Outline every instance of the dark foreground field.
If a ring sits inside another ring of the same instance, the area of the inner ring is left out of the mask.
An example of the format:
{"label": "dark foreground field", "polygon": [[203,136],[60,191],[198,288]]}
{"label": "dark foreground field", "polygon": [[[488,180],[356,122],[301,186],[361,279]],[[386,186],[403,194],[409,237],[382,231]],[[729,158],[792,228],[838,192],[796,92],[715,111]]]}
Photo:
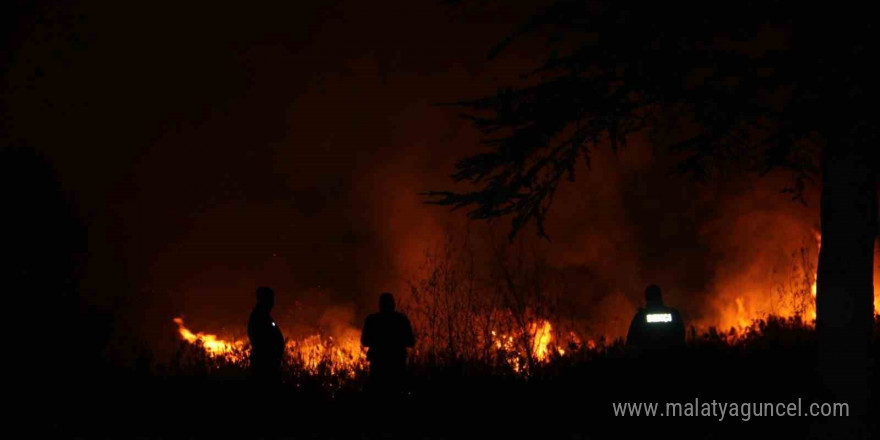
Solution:
{"label": "dark foreground field", "polygon": [[[815,370],[815,331],[792,321],[771,320],[761,325],[761,331],[729,343],[716,334],[691,335],[687,351],[662,359],[634,359],[626,356],[619,342],[553,360],[534,369],[529,377],[475,363],[441,365],[418,362],[411,366],[407,394],[392,402],[378,399],[365,391],[366,375],[360,374],[353,379],[303,373],[294,365],[287,365],[284,385],[268,394],[252,389],[245,369],[184,352],[173,365],[87,372],[58,384],[31,403],[39,409],[38,430],[60,437],[139,438],[671,438],[765,438],[837,437],[840,430],[856,426],[865,438],[879,437],[877,417],[861,420],[818,417],[731,417],[703,416],[675,417],[615,416],[611,403],[618,402],[723,402],[803,402],[804,409],[811,402],[834,402],[822,387]],[[868,414],[880,414],[876,379],[871,390],[874,397]],[[879,354],[876,324],[873,352]]]}

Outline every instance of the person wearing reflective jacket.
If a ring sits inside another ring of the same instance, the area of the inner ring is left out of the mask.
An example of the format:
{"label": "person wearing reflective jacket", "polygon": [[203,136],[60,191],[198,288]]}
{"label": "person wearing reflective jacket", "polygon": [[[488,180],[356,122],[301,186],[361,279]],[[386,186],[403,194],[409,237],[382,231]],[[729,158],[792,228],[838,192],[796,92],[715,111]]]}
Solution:
{"label": "person wearing reflective jacket", "polygon": [[650,285],[645,289],[646,306],[638,310],[631,322],[627,336],[626,346],[628,350],[639,353],[653,353],[666,352],[672,349],[682,348],[685,344],[685,327],[678,311],[664,304],[660,287],[656,285]]}

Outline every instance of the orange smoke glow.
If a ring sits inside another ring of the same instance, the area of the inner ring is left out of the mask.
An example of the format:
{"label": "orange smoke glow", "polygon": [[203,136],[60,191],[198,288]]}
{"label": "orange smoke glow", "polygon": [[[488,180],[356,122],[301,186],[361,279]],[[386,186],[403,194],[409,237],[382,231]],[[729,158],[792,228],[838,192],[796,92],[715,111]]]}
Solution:
{"label": "orange smoke glow", "polygon": [[[801,252],[799,267],[794,272],[795,277],[803,280],[784,286],[777,286],[776,291],[768,286],[757,285],[743,281],[735,285],[744,287],[731,305],[722,309],[719,328],[724,329],[734,328],[740,331],[749,327],[754,320],[765,318],[770,315],[786,318],[801,316],[807,324],[815,324],[816,315],[817,275],[818,257],[822,242],[820,232],[812,231],[815,242],[815,253]],[[874,314],[880,314],[880,240],[875,247],[873,282],[874,288]]]}
{"label": "orange smoke glow", "polygon": [[[723,330],[734,329],[742,331],[750,327],[754,321],[772,316],[787,318],[800,317],[807,325],[814,324],[816,317],[816,272],[819,250],[821,246],[821,234],[812,230],[812,237],[815,241],[815,248],[806,245],[793,255],[794,264],[789,275],[789,279],[772,281],[766,275],[767,267],[762,264],[753,264],[746,267],[738,277],[726,279],[719,289],[721,294],[715,297],[716,304],[719,309],[719,319],[713,321],[710,317],[699,322],[696,327],[703,329],[714,326]],[[732,297],[732,301],[725,306],[724,299]]]}
{"label": "orange smoke glow", "polygon": [[880,237],[875,241],[874,264],[874,275],[873,279],[874,293],[874,311],[875,315],[880,314]]}

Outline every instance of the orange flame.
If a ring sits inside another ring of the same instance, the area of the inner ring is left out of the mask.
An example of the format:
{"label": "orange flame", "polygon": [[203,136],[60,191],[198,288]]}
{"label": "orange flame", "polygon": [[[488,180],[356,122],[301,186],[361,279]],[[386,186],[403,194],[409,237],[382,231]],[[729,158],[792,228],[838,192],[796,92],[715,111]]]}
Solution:
{"label": "orange flame", "polygon": [[[767,311],[762,313],[756,304],[768,296],[769,292],[752,289],[744,289],[743,295],[736,297],[733,304],[722,311],[720,323],[722,329],[731,327],[741,330],[748,328],[754,320],[759,319],[767,315]],[[814,323],[817,316],[816,306],[818,255],[821,250],[822,242],[821,234],[815,229],[812,233],[816,244],[816,251],[813,261],[804,263],[804,270],[811,268],[811,272],[803,275],[809,276],[809,296],[805,299],[806,303],[800,308],[787,304],[769,311],[774,315],[785,318],[789,318],[801,313],[807,318],[807,324]],[[875,315],[880,313],[880,239],[875,246],[873,283],[874,287],[874,297],[873,302]]]}
{"label": "orange flame", "polygon": [[182,317],[176,317],[172,320],[178,325],[178,331],[182,339],[192,344],[197,344],[202,346],[208,355],[215,357],[225,357],[230,360],[241,360],[241,353],[245,345],[243,341],[238,340],[234,341],[227,341],[220,339],[215,334],[198,333],[194,333],[185,327]]}
{"label": "orange flame", "polygon": [[[346,329],[340,337],[325,336],[317,334],[300,339],[286,339],[286,351],[290,359],[301,364],[306,371],[313,374],[318,373],[321,368],[325,368],[332,374],[345,374],[351,376],[366,366],[366,357],[364,349],[360,345],[360,332],[354,329]],[[248,354],[247,343],[243,340],[226,341],[213,334],[201,333],[194,333],[185,326],[182,318],[177,317],[172,320],[178,325],[178,331],[182,339],[189,343],[201,346],[209,356],[217,358],[221,357],[231,361],[243,361]]]}
{"label": "orange flame", "polygon": [[[514,371],[525,373],[530,355],[532,360],[542,363],[549,362],[553,347],[553,328],[549,320],[539,320],[529,324],[525,335],[515,331],[510,333],[500,334],[496,330],[491,331],[494,347],[505,354],[505,361]],[[557,353],[561,356],[565,355],[565,350],[560,347],[556,347]],[[525,340],[528,345],[529,353],[523,344]]]}
{"label": "orange flame", "polygon": [[293,359],[300,362],[307,371],[314,374],[319,372],[323,366],[332,374],[342,374],[352,377],[360,370],[364,369],[367,365],[366,352],[360,343],[360,332],[350,327],[340,336],[335,338],[331,336],[325,337],[319,334],[312,335],[300,340],[288,340],[286,347],[288,355]]}
{"label": "orange flame", "polygon": [[538,361],[546,361],[549,356],[549,347],[552,337],[551,335],[552,327],[549,321],[543,320],[543,321],[531,323],[529,332],[532,337],[532,352]]}

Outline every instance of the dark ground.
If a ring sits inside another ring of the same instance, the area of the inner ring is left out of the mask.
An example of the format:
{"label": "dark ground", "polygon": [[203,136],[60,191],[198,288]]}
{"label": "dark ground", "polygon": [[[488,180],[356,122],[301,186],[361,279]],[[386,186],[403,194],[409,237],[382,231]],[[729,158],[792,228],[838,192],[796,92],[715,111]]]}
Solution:
{"label": "dark ground", "polygon": [[[442,366],[420,362],[411,365],[408,393],[394,402],[381,401],[364,391],[365,375],[347,381],[327,375],[305,375],[294,366],[287,365],[284,385],[268,394],[255,392],[241,366],[219,363],[203,357],[183,358],[175,365],[84,372],[79,377],[67,378],[48,391],[49,399],[34,403],[48,416],[36,426],[54,436],[98,438],[560,438],[657,437],[665,438],[822,437],[834,438],[850,425],[859,426],[866,439],[880,435],[876,418],[866,418],[859,425],[854,419],[756,417],[746,421],[728,416],[722,422],[712,417],[614,417],[611,402],[708,402],[805,402],[834,402],[823,390],[815,370],[815,331],[795,323],[771,320],[760,333],[728,344],[715,334],[692,336],[686,351],[664,359],[629,359],[618,343],[554,360],[536,369],[529,379],[478,363]],[[876,397],[868,414],[880,414]],[[874,381],[872,396],[879,395]],[[876,336],[873,353],[879,353]]]}

